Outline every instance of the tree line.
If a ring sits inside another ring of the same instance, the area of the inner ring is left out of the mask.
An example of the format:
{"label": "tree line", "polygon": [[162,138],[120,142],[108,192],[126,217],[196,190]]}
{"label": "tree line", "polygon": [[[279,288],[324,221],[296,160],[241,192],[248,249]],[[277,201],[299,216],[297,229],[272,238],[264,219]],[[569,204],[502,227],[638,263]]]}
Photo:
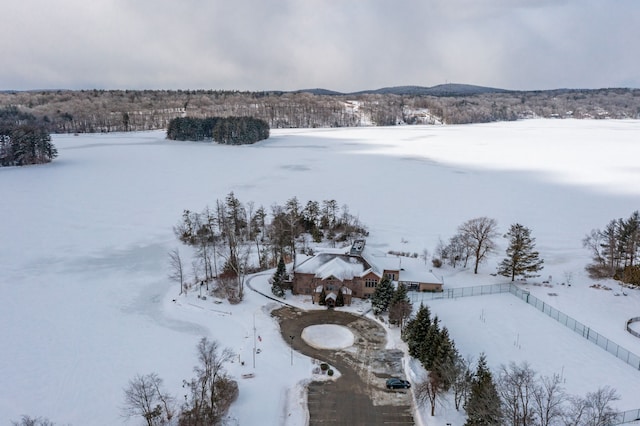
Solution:
{"label": "tree line", "polygon": [[36,164],[42,164],[50,162],[57,157],[57,150],[51,141],[51,137],[45,127],[35,119],[35,117],[31,114],[23,112],[14,107],[0,109],[0,166],[22,166]]}
{"label": "tree line", "polygon": [[446,93],[438,95],[381,93],[327,94],[277,91],[261,92],[208,90],[107,90],[0,92],[0,107],[14,106],[24,112],[30,113],[51,133],[76,133],[130,131],[166,129],[169,122],[175,117],[247,116],[262,119],[272,128],[346,127],[368,125],[387,126],[401,124],[459,124],[513,120],[529,118],[614,118],[619,119],[640,117],[640,89],[600,89],[596,90],[562,90],[466,94]]}
{"label": "tree line", "polygon": [[235,145],[244,144],[251,144],[268,138],[270,130],[268,124],[263,120],[250,117],[207,117],[203,118],[191,117],[179,117],[171,120],[167,127],[167,138],[171,140],[192,141],[212,140],[219,143]]}

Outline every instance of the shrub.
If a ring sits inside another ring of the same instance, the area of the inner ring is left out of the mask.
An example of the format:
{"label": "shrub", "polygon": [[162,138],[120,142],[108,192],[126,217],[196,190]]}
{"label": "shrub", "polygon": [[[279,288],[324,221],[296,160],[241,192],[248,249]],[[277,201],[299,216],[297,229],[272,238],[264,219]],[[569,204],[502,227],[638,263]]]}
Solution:
{"label": "shrub", "polygon": [[436,268],[440,268],[442,265],[442,260],[439,258],[433,258],[432,261],[432,265]]}
{"label": "shrub", "polygon": [[330,368],[327,372],[328,377],[329,376],[333,376],[334,375],[334,371],[331,369]]}
{"label": "shrub", "polygon": [[622,277],[622,281],[625,283],[637,286],[640,285],[640,266],[634,266],[627,266],[624,270]]}
{"label": "shrub", "polygon": [[322,363],[321,362],[320,367],[322,371],[327,371],[329,369],[329,365],[326,363]]}

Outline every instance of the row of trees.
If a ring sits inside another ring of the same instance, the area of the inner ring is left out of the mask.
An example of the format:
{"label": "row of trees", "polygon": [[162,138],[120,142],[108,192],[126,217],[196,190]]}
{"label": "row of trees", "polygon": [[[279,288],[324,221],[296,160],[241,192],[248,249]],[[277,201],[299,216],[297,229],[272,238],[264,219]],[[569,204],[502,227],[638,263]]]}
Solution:
{"label": "row of trees", "polygon": [[268,138],[270,132],[269,125],[264,120],[251,117],[233,117],[207,117],[203,118],[191,117],[180,117],[172,119],[168,124],[167,129],[167,138],[173,140],[188,140],[193,141],[212,140],[219,143],[235,145],[244,144],[251,144]]}
{"label": "row of trees", "polygon": [[594,229],[583,239],[583,245],[591,251],[593,261],[586,268],[590,276],[594,278],[615,278],[634,285],[640,285],[640,211],[635,211],[626,219],[622,218],[611,220],[604,229]]}
{"label": "row of trees", "polygon": [[37,122],[34,116],[30,114],[21,112],[16,107],[8,107],[10,108],[0,109],[0,166],[19,166],[48,163],[57,157],[57,150],[51,141],[51,137],[45,127]]}
{"label": "row of trees", "polygon": [[244,280],[247,273],[274,267],[279,260],[296,262],[297,251],[308,252],[308,243],[310,239],[317,241],[327,240],[334,243],[341,241],[350,242],[367,234],[366,229],[355,216],[351,215],[346,204],[340,209],[336,200],[310,201],[303,207],[295,196],[282,205],[273,204],[269,212],[262,206],[257,207],[253,202],[243,203],[231,192],[222,200],[217,200],[214,208],[207,207],[201,212],[184,211],[181,220],[174,228],[174,232],[179,241],[193,249],[194,258],[189,269],[176,249],[170,253],[170,277],[181,285],[181,291],[187,291],[187,277],[190,268],[194,283],[210,284],[215,279],[218,289],[233,302],[242,300],[244,289]]}
{"label": "row of trees", "polygon": [[202,337],[197,346],[197,356],[198,362],[193,370],[196,376],[191,379],[183,381],[183,388],[187,392],[184,396],[184,402],[178,407],[176,398],[163,389],[163,380],[156,374],[136,375],[124,390],[124,404],[122,410],[123,416],[127,418],[139,417],[145,420],[147,426],[154,426],[174,424],[181,426],[207,426],[219,424],[231,405],[237,398],[239,393],[237,382],[227,375],[224,367],[235,356],[229,348],[221,348],[217,342]]}
{"label": "row of trees", "polygon": [[620,398],[616,390],[607,386],[600,387],[595,392],[589,392],[584,396],[576,396],[568,394],[562,386],[563,378],[557,374],[550,377],[538,375],[526,362],[519,364],[512,362],[507,366],[502,364],[497,375],[497,388],[501,403],[502,424],[525,426],[535,426],[574,425],[579,426],[612,425],[618,413],[610,404]]}
{"label": "row of trees", "polygon": [[[433,261],[434,266],[439,267],[444,261],[453,267],[461,266],[467,268],[469,261],[473,262],[474,273],[477,274],[479,265],[486,259],[489,254],[496,251],[496,239],[499,235],[497,231],[497,222],[493,219],[486,217],[478,217],[467,221],[459,226],[456,234],[450,238],[446,244],[442,241],[438,244]],[[508,241],[508,246],[506,250],[506,256],[499,265],[497,273],[514,281],[516,277],[528,278],[538,276],[536,272],[542,270],[544,261],[539,256],[539,252],[535,250],[535,238],[531,236],[531,230],[518,223],[511,225],[508,231],[504,236]]]}
{"label": "row of trees", "polygon": [[470,367],[470,362],[462,358],[456,348],[454,342],[450,337],[446,327],[441,327],[437,316],[432,319],[428,306],[421,304],[414,317],[408,321],[406,326],[402,331],[402,338],[407,344],[409,355],[419,360],[424,368],[429,372],[427,380],[419,383],[416,390],[418,398],[422,402],[430,401],[431,407],[431,415],[435,415],[435,408],[437,400],[444,393],[452,390],[456,409],[460,409],[467,401],[470,394],[473,376]]}

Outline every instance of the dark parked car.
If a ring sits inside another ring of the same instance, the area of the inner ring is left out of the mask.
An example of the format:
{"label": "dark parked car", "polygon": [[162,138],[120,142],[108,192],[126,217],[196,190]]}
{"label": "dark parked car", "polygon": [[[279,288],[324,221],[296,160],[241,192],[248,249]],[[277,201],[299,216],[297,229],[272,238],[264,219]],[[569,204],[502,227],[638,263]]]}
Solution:
{"label": "dark parked car", "polygon": [[401,379],[397,378],[391,378],[387,379],[386,384],[387,389],[407,389],[411,387],[411,383],[406,380]]}

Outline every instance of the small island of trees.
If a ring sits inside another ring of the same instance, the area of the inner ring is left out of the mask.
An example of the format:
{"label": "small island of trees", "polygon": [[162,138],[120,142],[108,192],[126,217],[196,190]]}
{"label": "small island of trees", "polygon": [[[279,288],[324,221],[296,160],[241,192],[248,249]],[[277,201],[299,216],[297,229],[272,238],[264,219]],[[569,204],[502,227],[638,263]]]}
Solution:
{"label": "small island of trees", "polygon": [[270,130],[268,123],[263,120],[251,117],[208,117],[204,118],[186,117],[179,117],[171,120],[167,127],[167,138],[171,140],[192,141],[212,140],[219,143],[232,145],[251,144],[268,138]]}
{"label": "small island of trees", "polygon": [[22,112],[15,107],[8,107],[0,110],[0,166],[19,166],[48,163],[54,159],[57,155],[57,151],[46,128],[40,123],[36,119],[32,114]]}

